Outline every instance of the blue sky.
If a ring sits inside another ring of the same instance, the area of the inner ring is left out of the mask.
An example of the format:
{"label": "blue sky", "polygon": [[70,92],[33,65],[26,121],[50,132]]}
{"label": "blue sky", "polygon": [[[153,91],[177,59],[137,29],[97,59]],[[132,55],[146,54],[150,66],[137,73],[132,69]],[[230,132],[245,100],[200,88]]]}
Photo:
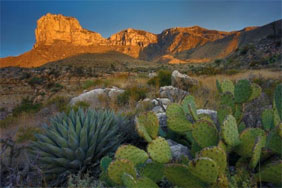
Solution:
{"label": "blue sky", "polygon": [[226,31],[239,30],[247,26],[260,26],[282,18],[281,7],[281,0],[211,0],[180,0],[138,1],[134,0],[128,1],[109,0],[99,1],[69,1],[65,0],[49,1],[40,0],[36,1],[5,1],[1,0],[1,52],[0,57],[15,56],[27,51],[31,49],[35,41],[34,31],[36,27],[36,21],[42,16],[49,12],[55,14],[62,14],[66,16],[72,16],[77,18],[82,26],[87,29],[98,32],[104,37],[108,37],[112,34],[129,27],[149,31],[155,33],[159,33],[165,29],[178,26],[181,27],[187,27],[197,25],[210,29],[222,30]]}

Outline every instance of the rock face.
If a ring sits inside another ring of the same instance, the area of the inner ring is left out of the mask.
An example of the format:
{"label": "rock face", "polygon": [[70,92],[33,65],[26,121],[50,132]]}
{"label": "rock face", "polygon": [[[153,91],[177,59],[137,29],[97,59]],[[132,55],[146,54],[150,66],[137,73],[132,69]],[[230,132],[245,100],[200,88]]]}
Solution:
{"label": "rock face", "polygon": [[171,76],[171,78],[172,86],[188,91],[189,88],[193,86],[197,85],[200,83],[197,80],[192,78],[185,74],[181,74],[179,71],[175,70],[174,70]]}
{"label": "rock face", "polygon": [[163,86],[165,87],[161,87],[159,93],[160,93],[160,97],[164,98],[168,98],[170,101],[175,102],[181,101],[187,94],[188,96],[188,92],[178,88],[171,86]]}
{"label": "rock face", "polygon": [[[166,62],[172,64],[186,63],[209,62],[219,58],[225,57],[240,47],[248,42],[254,42],[258,35],[260,39],[274,33],[272,24],[256,28],[249,28],[240,31],[228,32],[209,30],[198,26],[188,27],[179,27],[167,29],[159,34],[154,34],[149,32],[130,28],[119,32],[106,39],[102,37],[99,33],[90,31],[81,27],[77,19],[60,15],[56,15],[48,13],[40,18],[37,22],[35,33],[36,42],[33,49],[19,56],[15,57],[0,58],[0,67],[16,66],[27,67],[38,67],[49,62],[59,60],[82,53],[103,53],[113,51],[119,52],[130,56],[136,58],[149,61]],[[274,23],[278,26],[274,28],[280,28],[281,20]]]}
{"label": "rock face", "polygon": [[90,31],[83,29],[76,18],[63,16],[64,15],[53,15],[49,13],[41,18],[37,21],[37,27],[35,31],[36,44],[34,46],[35,48],[41,45],[50,45],[59,40],[76,45],[87,46],[97,44],[102,45],[106,45],[106,40],[98,33]]}

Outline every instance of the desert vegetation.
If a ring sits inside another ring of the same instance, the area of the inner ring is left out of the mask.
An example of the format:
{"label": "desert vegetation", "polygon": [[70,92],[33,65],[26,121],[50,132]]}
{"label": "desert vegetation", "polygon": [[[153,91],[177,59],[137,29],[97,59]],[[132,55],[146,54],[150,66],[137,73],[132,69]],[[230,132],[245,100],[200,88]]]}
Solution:
{"label": "desert vegetation", "polygon": [[[75,82],[62,78],[52,70],[40,79],[40,74],[28,72],[29,76],[20,76],[21,80],[31,85],[32,90],[38,90],[33,98],[24,97],[0,123],[1,127],[1,185],[48,187],[52,186],[73,187],[205,187],[273,187],[281,185],[281,95],[282,89],[280,72],[264,70],[242,71],[230,74],[206,74],[188,77],[181,73],[177,78],[175,72],[165,68],[155,72],[127,72],[113,73],[98,77],[87,76],[82,75],[75,78]],[[75,96],[86,96],[95,91],[101,92],[90,100],[74,100]],[[57,78],[55,83],[50,77]],[[37,84],[38,80],[45,85]],[[174,149],[179,147],[183,150]],[[0,110],[5,112],[6,108]],[[27,75],[25,70],[23,75]]]}

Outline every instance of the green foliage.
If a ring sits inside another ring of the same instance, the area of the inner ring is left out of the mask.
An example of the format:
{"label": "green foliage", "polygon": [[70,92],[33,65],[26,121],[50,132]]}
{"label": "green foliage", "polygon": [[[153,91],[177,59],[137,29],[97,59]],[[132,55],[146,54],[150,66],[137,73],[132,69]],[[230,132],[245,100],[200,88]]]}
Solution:
{"label": "green foliage", "polygon": [[280,118],[281,121],[282,119],[282,84],[280,84],[276,87],[274,97],[275,104],[275,108],[277,109],[278,114]]}
{"label": "green foliage", "polygon": [[136,171],[134,167],[134,165],[131,161],[124,159],[118,159],[110,163],[110,164],[108,168],[108,174],[112,181],[116,183],[117,184],[123,184],[122,177],[124,173],[131,175],[135,180],[136,176]]}
{"label": "green foliage", "polygon": [[186,131],[192,130],[192,125],[186,118],[185,113],[181,105],[175,103],[168,105],[168,106],[166,110],[168,128],[178,133],[183,133]]}
{"label": "green foliage", "polygon": [[264,141],[263,137],[259,136],[260,137],[257,137],[254,147],[253,146],[252,157],[249,165],[250,167],[250,168],[254,169],[257,165],[258,161],[259,162],[261,155],[262,148],[263,148],[265,144]]}
{"label": "green foliage", "polygon": [[63,96],[57,96],[51,99],[47,102],[48,105],[55,104],[57,108],[59,111],[60,112],[66,111],[68,107],[69,99]]}
{"label": "green foliage", "polygon": [[128,88],[121,94],[117,96],[117,104],[121,106],[128,104],[129,104],[129,100],[132,100],[136,102],[142,99],[144,99],[146,98],[148,89],[144,87],[138,86],[134,86],[129,88]]}
{"label": "green foliage", "polygon": [[16,142],[19,143],[23,143],[29,141],[34,141],[35,139],[34,135],[40,133],[42,130],[40,128],[34,127],[20,127],[17,132],[16,137]]}
{"label": "green foliage", "polygon": [[218,132],[214,124],[210,122],[201,120],[198,120],[194,125],[194,129],[193,127],[192,134],[194,139],[201,148],[212,146],[217,145],[219,137]]}
{"label": "green foliage", "polygon": [[149,158],[147,153],[144,151],[134,146],[130,145],[123,145],[119,147],[115,154],[115,158],[118,159],[126,159],[132,161],[134,164],[135,165],[144,163]]}
{"label": "green foliage", "polygon": [[160,137],[159,137],[155,139],[148,145],[147,150],[151,158],[155,161],[161,163],[165,163],[169,162],[172,158],[172,154],[171,153],[170,148],[167,142],[164,138]]}
{"label": "green foliage", "polygon": [[147,163],[143,169],[142,170],[140,174],[142,176],[148,177],[149,178],[155,182],[159,182],[163,177],[164,175],[164,165],[160,163],[154,162],[150,163]]}
{"label": "green foliage", "polygon": [[260,171],[256,174],[258,181],[269,182],[271,182],[277,185],[282,185],[282,178],[281,180],[282,174],[282,161],[280,160],[276,161],[273,161],[266,164],[262,167],[261,167]]}
{"label": "green foliage", "polygon": [[186,116],[188,114],[192,116],[195,119],[193,120],[197,120],[198,118],[196,111],[196,106],[194,97],[191,95],[187,95],[189,96],[186,96],[183,100],[181,104],[184,112],[185,112]]}
{"label": "green foliage", "polygon": [[98,160],[109,152],[113,152],[120,145],[121,141],[119,127],[125,124],[126,120],[122,117],[110,111],[103,111],[85,110],[80,109],[76,111],[71,110],[68,114],[62,113],[56,116],[50,120],[51,124],[50,126],[45,125],[44,130],[42,134],[36,134],[37,141],[33,142],[31,148],[32,148],[31,153],[40,156],[39,160],[41,168],[46,176],[49,177],[57,178],[56,184],[63,182],[68,174],[75,173],[81,170],[84,171],[89,168],[91,163]]}
{"label": "green foliage", "polygon": [[235,118],[231,115],[228,115],[224,121],[222,127],[222,137],[224,141],[228,145],[232,147],[236,146],[240,143],[238,129]]}
{"label": "green foliage", "polygon": [[12,112],[13,114],[13,116],[17,116],[24,112],[29,113],[35,113],[39,111],[41,109],[42,105],[41,103],[36,103],[34,104],[32,100],[28,98],[24,98],[21,103],[22,104],[20,104],[14,108]]}
{"label": "green foliage", "polygon": [[236,84],[234,90],[234,95],[236,104],[237,103],[242,103],[248,101],[248,100],[250,97],[252,93],[252,90],[250,82],[247,80],[239,80]]}
{"label": "green foliage", "polygon": [[274,113],[272,109],[265,109],[262,114],[262,122],[263,128],[267,131],[271,130],[274,126]]}
{"label": "green foliage", "polygon": [[[147,140],[149,142],[151,142],[151,140],[157,138],[159,130],[159,121],[155,113],[151,112],[145,112],[147,113],[143,113],[138,116],[136,122],[136,127],[138,132],[140,136]],[[149,137],[151,138],[148,138]]]}
{"label": "green foliage", "polygon": [[75,174],[70,175],[69,180],[68,178],[68,183],[67,187],[70,188],[80,188],[84,187],[93,188],[105,188],[104,184],[101,182],[96,180],[87,173],[88,174],[83,175],[83,176],[80,174],[75,175]]}
{"label": "green foliage", "polygon": [[147,82],[150,85],[159,87],[172,85],[171,84],[171,71],[164,70],[160,70],[159,72],[158,70],[157,76],[156,76],[152,78]]}

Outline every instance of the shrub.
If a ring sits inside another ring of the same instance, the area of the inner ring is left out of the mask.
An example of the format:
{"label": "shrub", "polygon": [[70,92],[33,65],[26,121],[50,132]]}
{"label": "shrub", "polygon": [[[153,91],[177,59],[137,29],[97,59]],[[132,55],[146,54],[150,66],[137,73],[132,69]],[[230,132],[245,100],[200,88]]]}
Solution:
{"label": "shrub", "polygon": [[54,97],[55,98],[49,100],[47,103],[48,105],[55,104],[57,108],[60,112],[65,111],[66,111],[68,107],[69,99],[65,97],[61,96],[58,96]]}
{"label": "shrub", "polygon": [[16,142],[19,143],[23,143],[29,141],[34,141],[35,139],[34,134],[40,133],[41,131],[41,129],[36,127],[20,127],[17,132],[16,138]]}
{"label": "shrub", "polygon": [[85,187],[92,188],[104,188],[104,186],[102,182],[94,179],[88,173],[84,175],[78,174],[77,175],[75,174],[70,175],[69,179],[68,180],[68,188],[81,188]]}
{"label": "shrub", "polygon": [[130,99],[131,100],[135,102],[146,98],[147,88],[135,86],[128,88],[121,94],[117,96],[117,101],[118,105],[124,105],[129,104]]}
{"label": "shrub", "polygon": [[82,88],[85,89],[87,89],[91,87],[96,85],[95,81],[91,80],[87,80],[82,84]]}
{"label": "shrub", "polygon": [[32,100],[28,98],[24,98],[21,103],[22,104],[20,104],[16,107],[14,108],[12,112],[14,117],[15,116],[16,116],[24,112],[29,113],[35,113],[39,111],[41,109],[42,105],[43,104],[39,103],[33,104],[33,101]]}
{"label": "shrub", "polygon": [[154,77],[150,79],[147,83],[150,85],[159,87],[171,85],[171,71],[164,70],[160,70],[160,72],[159,70],[157,76]]}
{"label": "shrub", "polygon": [[39,85],[43,83],[44,79],[39,77],[33,77],[27,82],[31,85]]}
{"label": "shrub", "polygon": [[119,130],[120,127],[127,123],[127,120],[121,116],[109,111],[82,110],[81,108],[77,111],[72,110],[67,114],[61,113],[50,120],[51,124],[50,126],[44,125],[44,130],[42,134],[37,134],[34,136],[38,139],[30,145],[32,154],[40,156],[39,161],[40,166],[47,178],[53,178],[56,180],[51,184],[60,185],[61,183],[66,181],[68,175],[78,173],[80,170],[84,172],[91,167],[91,164],[95,163],[102,157],[108,153],[114,151],[119,146],[123,139],[122,133]]}
{"label": "shrub", "polygon": [[53,87],[51,89],[52,92],[57,92],[64,88],[61,84],[57,83],[55,83]]}

